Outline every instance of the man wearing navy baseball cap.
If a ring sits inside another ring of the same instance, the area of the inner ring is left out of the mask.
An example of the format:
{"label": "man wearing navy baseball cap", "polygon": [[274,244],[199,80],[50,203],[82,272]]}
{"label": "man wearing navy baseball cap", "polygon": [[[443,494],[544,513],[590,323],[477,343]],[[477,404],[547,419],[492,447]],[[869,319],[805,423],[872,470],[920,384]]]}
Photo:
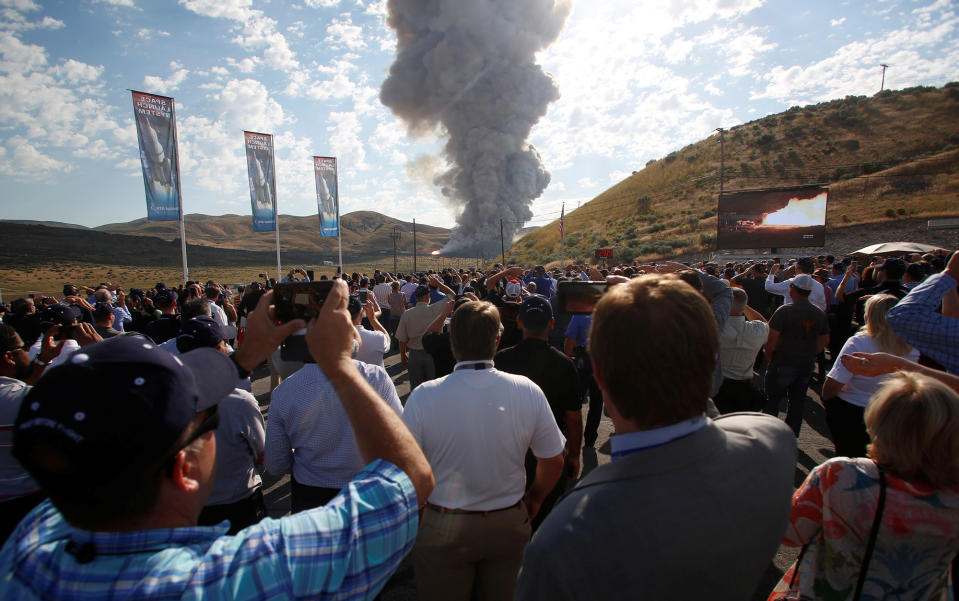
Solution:
{"label": "man wearing navy baseball cap", "polygon": [[416,533],[418,500],[428,497],[434,481],[427,461],[395,413],[380,401],[350,360],[356,336],[346,308],[348,292],[344,283],[336,283],[306,338],[311,354],[331,380],[352,423],[363,458],[370,462],[329,506],[275,520],[268,519],[228,537],[226,524],[198,528],[196,520],[213,487],[216,444],[213,435],[219,402],[289,334],[308,325],[298,319],[277,327],[272,320],[272,293],[265,294],[251,316],[244,345],[229,357],[214,349],[200,348],[174,357],[141,337],[119,337],[81,349],[59,367],[50,369],[24,399],[14,429],[14,453],[50,497],[24,518],[0,551],[0,576],[6,599],[86,599],[107,595],[119,598],[216,598],[321,597],[335,594],[365,599],[374,597],[409,550]]}
{"label": "man wearing navy baseball cap", "polygon": [[[539,511],[531,523],[534,533],[567,487],[567,479],[576,479],[579,473],[581,448],[583,437],[583,422],[578,391],[578,375],[571,359],[548,343],[549,332],[555,325],[551,304],[544,296],[530,295],[522,303],[517,318],[517,324],[522,333],[522,341],[517,345],[500,350],[495,356],[494,362],[497,369],[510,373],[528,377],[543,391],[558,427],[567,440],[564,452],[565,469],[554,487],[544,499]],[[535,476],[536,461],[528,451],[526,459],[527,483],[533,483]]]}

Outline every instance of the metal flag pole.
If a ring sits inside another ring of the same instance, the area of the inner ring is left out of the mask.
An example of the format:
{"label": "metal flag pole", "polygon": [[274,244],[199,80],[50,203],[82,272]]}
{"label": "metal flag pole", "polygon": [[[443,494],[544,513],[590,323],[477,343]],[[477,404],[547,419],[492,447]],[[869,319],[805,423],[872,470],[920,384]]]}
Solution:
{"label": "metal flag pole", "polygon": [[183,210],[183,200],[180,182],[179,163],[178,135],[176,126],[175,103],[173,98],[171,98],[171,104],[173,123],[174,144],[177,162],[176,179],[176,186],[178,199],[179,223],[181,250],[183,277],[184,284],[189,280],[187,258],[187,246],[185,238],[185,224]]}
{"label": "metal flag pole", "polygon": [[277,274],[276,279],[278,283],[282,278],[280,240],[279,214],[276,190],[276,166],[274,148],[274,140],[271,135],[270,151],[271,155],[271,161],[273,168],[273,206],[274,210],[276,250]]}
{"label": "metal flag pole", "polygon": [[[342,254],[342,225],[340,221],[340,200],[339,191],[340,191],[338,179],[338,168],[334,167],[334,173],[336,177],[336,217],[337,227],[338,249],[338,254],[339,266],[341,275],[345,272]],[[334,165],[336,164],[334,158]]]}

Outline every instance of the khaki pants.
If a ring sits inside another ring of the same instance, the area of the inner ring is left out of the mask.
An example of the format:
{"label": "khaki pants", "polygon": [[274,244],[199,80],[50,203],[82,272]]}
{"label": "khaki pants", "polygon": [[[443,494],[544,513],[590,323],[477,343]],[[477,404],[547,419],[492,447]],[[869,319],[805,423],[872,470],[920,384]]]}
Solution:
{"label": "khaki pants", "polygon": [[412,555],[418,591],[421,601],[469,601],[475,585],[479,601],[512,601],[524,550],[530,538],[530,521],[525,506],[521,503],[516,507],[486,514],[468,514],[441,512],[428,507],[424,509]]}

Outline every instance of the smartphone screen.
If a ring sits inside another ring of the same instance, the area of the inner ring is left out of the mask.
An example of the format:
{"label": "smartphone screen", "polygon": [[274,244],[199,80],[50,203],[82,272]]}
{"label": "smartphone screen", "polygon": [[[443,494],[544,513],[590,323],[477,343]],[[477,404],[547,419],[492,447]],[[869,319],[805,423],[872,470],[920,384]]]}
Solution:
{"label": "smartphone screen", "polygon": [[598,301],[608,288],[607,281],[567,281],[558,283],[557,296],[558,311],[562,313],[579,314],[591,314]]}

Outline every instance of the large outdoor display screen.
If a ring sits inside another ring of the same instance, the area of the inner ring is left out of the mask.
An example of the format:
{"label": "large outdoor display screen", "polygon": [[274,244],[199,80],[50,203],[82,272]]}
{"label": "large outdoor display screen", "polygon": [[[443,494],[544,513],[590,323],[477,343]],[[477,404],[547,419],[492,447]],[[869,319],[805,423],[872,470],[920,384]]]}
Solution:
{"label": "large outdoor display screen", "polygon": [[717,249],[753,249],[766,248],[821,247],[825,245],[825,225],[828,190],[822,185],[785,188],[732,191],[721,194],[718,205]]}

